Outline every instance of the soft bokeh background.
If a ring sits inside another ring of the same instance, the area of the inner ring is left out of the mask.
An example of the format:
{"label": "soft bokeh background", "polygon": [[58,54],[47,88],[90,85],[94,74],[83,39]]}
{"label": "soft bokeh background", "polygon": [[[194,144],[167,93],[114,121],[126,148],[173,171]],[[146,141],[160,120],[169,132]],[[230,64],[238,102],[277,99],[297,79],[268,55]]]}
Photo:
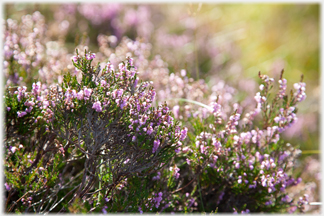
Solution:
{"label": "soft bokeh background", "polygon": [[138,39],[150,43],[152,56],[159,54],[163,60],[168,63],[170,73],[184,69],[195,79],[205,79],[211,86],[220,78],[240,91],[233,99],[242,102],[246,96],[253,96],[258,90],[258,71],[278,79],[283,68],[284,76],[288,81],[288,89],[292,88],[293,83],[298,82],[303,73],[306,84],[307,99],[299,105],[298,118],[298,123],[284,133],[284,138],[294,146],[299,146],[303,152],[301,159],[297,164],[299,172],[305,181],[315,181],[319,192],[320,173],[319,158],[319,131],[320,69],[319,65],[320,39],[319,27],[320,23],[320,4],[168,4],[142,4],[138,5],[124,4],[90,4],[86,3],[70,4],[33,4],[17,3],[15,4],[6,4],[4,8],[4,19],[12,18],[19,21],[23,15],[31,14],[35,11],[40,11],[45,17],[48,30],[45,35],[51,40],[58,40],[66,47],[69,53],[73,53],[75,47],[84,39],[93,52],[98,52],[98,35],[115,35],[118,43],[124,35],[134,40]]}

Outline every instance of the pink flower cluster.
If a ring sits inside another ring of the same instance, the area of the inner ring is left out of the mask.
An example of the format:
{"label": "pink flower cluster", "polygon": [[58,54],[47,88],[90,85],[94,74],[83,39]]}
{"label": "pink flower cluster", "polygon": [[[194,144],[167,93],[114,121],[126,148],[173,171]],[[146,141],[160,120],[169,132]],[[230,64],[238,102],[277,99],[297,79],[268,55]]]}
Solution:
{"label": "pink flower cluster", "polygon": [[285,94],[287,86],[287,80],[283,78],[282,80],[281,78],[278,82],[280,86],[279,85],[279,90],[278,95],[279,93],[279,98],[284,98],[282,97],[286,95]]}
{"label": "pink flower cluster", "polygon": [[295,107],[290,107],[286,110],[283,108],[281,108],[279,109],[280,113],[274,119],[274,120],[278,125],[278,129],[277,129],[280,133],[284,131],[289,127],[291,127],[296,121],[297,123],[297,117],[295,113],[293,112],[295,109]]}
{"label": "pink flower cluster", "polygon": [[306,83],[302,82],[298,82],[300,83],[295,83],[294,86],[295,89],[297,90],[295,94],[293,95],[295,96],[297,101],[300,102],[306,99],[306,95],[305,90],[306,92]]}
{"label": "pink flower cluster", "polygon": [[239,118],[240,120],[240,114],[238,113],[236,113],[232,115],[229,118],[229,120],[226,126],[225,130],[227,134],[233,134],[237,133],[236,127],[238,124]]}

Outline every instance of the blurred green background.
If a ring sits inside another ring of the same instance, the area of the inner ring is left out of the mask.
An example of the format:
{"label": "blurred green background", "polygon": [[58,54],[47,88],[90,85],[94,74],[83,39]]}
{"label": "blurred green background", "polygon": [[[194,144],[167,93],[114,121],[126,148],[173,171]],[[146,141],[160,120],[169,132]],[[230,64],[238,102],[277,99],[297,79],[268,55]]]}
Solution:
{"label": "blurred green background", "polygon": [[[306,91],[307,96],[306,100],[299,104],[299,114],[308,116],[302,122],[298,122],[299,127],[303,127],[303,134],[290,134],[291,141],[301,144],[301,150],[314,150],[319,148],[319,128],[320,72],[319,62],[320,52],[320,35],[319,31],[320,23],[320,8],[319,4],[234,4],[219,6],[219,18],[217,22],[211,22],[216,26],[228,27],[234,32],[236,29],[235,37],[237,38],[236,43],[240,51],[239,62],[243,67],[242,71],[246,77],[257,77],[256,71],[260,71],[278,79],[280,70],[284,68],[284,76],[288,81],[288,85],[287,89],[293,88],[292,84],[299,81],[302,73],[307,86]],[[304,143],[300,143],[301,139]]]}

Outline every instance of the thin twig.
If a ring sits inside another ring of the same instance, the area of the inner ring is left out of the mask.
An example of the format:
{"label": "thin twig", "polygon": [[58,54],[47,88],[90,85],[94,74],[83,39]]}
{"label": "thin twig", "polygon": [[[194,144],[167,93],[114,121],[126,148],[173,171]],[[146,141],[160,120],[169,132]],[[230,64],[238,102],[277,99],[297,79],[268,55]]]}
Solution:
{"label": "thin twig", "polygon": [[185,188],[191,184],[195,179],[194,177],[189,183],[186,184],[188,185],[183,186],[183,187],[176,190],[170,193],[173,194]]}

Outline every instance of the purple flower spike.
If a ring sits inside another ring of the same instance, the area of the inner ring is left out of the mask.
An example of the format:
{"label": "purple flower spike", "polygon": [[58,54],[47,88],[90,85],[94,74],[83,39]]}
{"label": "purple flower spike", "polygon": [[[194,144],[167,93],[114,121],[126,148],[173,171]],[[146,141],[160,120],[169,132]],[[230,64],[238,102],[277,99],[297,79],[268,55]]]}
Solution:
{"label": "purple flower spike", "polygon": [[155,153],[157,150],[160,144],[160,140],[154,140],[153,148],[152,153]]}

